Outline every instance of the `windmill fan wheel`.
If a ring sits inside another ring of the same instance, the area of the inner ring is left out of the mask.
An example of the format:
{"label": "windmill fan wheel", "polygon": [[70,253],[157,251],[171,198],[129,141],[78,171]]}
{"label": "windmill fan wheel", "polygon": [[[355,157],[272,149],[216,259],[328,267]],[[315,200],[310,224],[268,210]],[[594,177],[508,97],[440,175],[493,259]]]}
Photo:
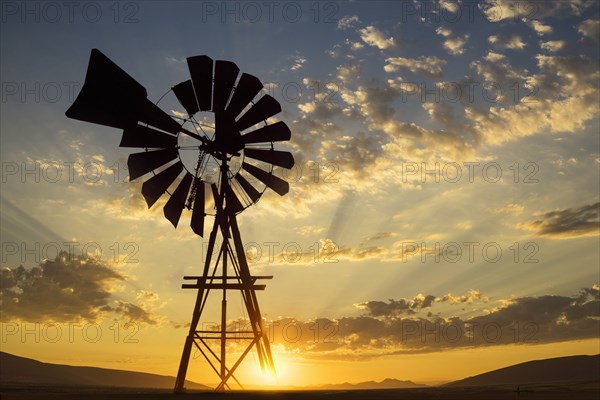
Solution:
{"label": "windmill fan wheel", "polygon": [[[225,190],[223,198],[229,211],[237,214],[258,201],[267,187],[282,196],[289,191],[288,183],[274,174],[274,166],[290,170],[294,165],[294,158],[290,152],[275,150],[273,144],[290,140],[291,133],[286,123],[279,121],[270,124],[266,121],[282,111],[279,102],[263,91],[263,85],[257,77],[241,72],[235,63],[202,55],[187,58],[190,79],[173,86],[167,94],[172,92],[185,113],[169,114],[148,100],[145,88],[115,64],[97,49],[93,48],[84,85],[76,101],[66,113],[68,117],[123,129],[120,147],[145,149],[130,155],[127,162],[130,181],[148,175],[142,186],[142,194],[150,209],[162,196],[170,196],[163,208],[165,217],[177,228],[184,207],[192,211],[191,228],[197,234],[203,236],[205,215],[211,215],[218,194]],[[209,127],[195,116],[200,113],[211,114],[214,124]],[[116,99],[111,89],[119,90],[122,95]],[[184,163],[184,158],[190,160],[191,152],[193,163]],[[221,182],[224,176],[228,181],[226,185]]]}

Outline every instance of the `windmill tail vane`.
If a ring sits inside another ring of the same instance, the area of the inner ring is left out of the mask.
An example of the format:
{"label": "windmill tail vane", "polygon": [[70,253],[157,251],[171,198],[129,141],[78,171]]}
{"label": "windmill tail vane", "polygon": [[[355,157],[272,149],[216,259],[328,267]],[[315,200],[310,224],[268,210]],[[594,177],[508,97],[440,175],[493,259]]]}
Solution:
{"label": "windmill tail vane", "polygon": [[[291,153],[274,149],[274,143],[289,141],[292,133],[284,122],[267,123],[282,110],[280,104],[271,96],[263,93],[263,85],[256,76],[241,72],[235,63],[202,55],[186,58],[190,79],[175,85],[167,92],[187,113],[188,117],[172,116],[148,99],[146,89],[99,50],[92,49],[84,85],[75,101],[66,113],[66,117],[124,130],[119,147],[144,149],[129,155],[127,163],[131,181],[146,176],[140,191],[150,209],[162,196],[169,196],[163,207],[164,217],[177,227],[184,209],[191,212],[190,228],[196,235],[203,236],[206,215],[215,215],[201,275],[185,276],[182,288],[197,290],[196,299],[189,331],[185,341],[175,386],[175,392],[184,391],[187,371],[192,349],[196,349],[220,379],[217,390],[229,389],[231,380],[242,386],[233,373],[254,347],[261,368],[275,374],[275,367],[256,293],[267,286],[257,283],[273,276],[253,276],[250,272],[237,221],[237,215],[258,201],[266,190],[270,189],[282,196],[289,192],[289,184],[274,174],[275,167],[290,169],[294,166],[294,159]],[[228,298],[234,294],[240,295],[251,326],[247,331],[231,330],[227,327]],[[218,330],[198,329],[199,323],[215,293],[220,295],[221,324]],[[248,341],[244,351],[230,362],[226,351],[227,343],[233,339]],[[195,115],[213,116],[214,125],[199,123]],[[216,175],[210,165],[219,166]]]}

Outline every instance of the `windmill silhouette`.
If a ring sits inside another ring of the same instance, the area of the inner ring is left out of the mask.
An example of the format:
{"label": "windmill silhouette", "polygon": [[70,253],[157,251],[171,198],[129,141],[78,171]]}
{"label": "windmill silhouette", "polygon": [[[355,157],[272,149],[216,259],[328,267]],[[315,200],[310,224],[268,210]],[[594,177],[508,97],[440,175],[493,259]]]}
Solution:
{"label": "windmill silhouette", "polygon": [[[141,148],[145,150],[129,155],[128,162],[130,181],[148,175],[142,186],[142,194],[150,208],[164,195],[169,196],[163,208],[165,216],[176,228],[184,209],[191,211],[191,229],[198,235],[203,236],[205,215],[215,215],[201,276],[185,276],[182,288],[197,290],[197,295],[189,331],[185,341],[175,386],[176,393],[183,391],[192,348],[196,348],[221,380],[215,390],[225,390],[231,378],[241,385],[233,374],[248,353],[255,347],[261,368],[275,374],[274,363],[255,291],[265,289],[266,285],[255,283],[273,276],[253,276],[250,272],[237,221],[238,214],[259,200],[263,192],[269,187],[283,197],[289,190],[288,183],[274,175],[274,166],[289,169],[295,164],[292,153],[274,150],[274,143],[290,140],[290,129],[281,121],[269,125],[266,121],[281,111],[280,103],[267,94],[260,95],[263,86],[259,79],[245,72],[239,76],[239,68],[232,61],[214,60],[205,55],[186,58],[191,78],[176,85],[170,90],[187,113],[187,117],[170,115],[148,99],[146,89],[97,49],[92,49],[84,85],[76,100],[66,113],[67,117],[124,130],[120,147]],[[231,329],[227,327],[228,295],[232,292],[240,294],[251,326],[248,330]],[[213,291],[221,294],[220,325],[216,330],[198,329],[209,296]],[[247,344],[239,357],[228,360],[227,342],[245,340]],[[194,118],[199,112],[214,115],[214,127]],[[184,163],[190,152],[195,152],[192,165]]]}

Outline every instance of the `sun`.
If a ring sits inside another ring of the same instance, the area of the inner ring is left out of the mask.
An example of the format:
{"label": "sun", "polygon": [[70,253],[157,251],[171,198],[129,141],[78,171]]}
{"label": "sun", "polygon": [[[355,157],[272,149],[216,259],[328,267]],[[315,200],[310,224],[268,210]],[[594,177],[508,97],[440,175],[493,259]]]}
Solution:
{"label": "sun", "polygon": [[260,386],[264,386],[264,389],[280,389],[286,386],[292,385],[294,383],[289,381],[293,375],[291,372],[294,368],[293,360],[287,352],[274,346],[272,349],[276,373],[274,374],[266,369],[262,370],[257,359],[252,374],[253,382]]}

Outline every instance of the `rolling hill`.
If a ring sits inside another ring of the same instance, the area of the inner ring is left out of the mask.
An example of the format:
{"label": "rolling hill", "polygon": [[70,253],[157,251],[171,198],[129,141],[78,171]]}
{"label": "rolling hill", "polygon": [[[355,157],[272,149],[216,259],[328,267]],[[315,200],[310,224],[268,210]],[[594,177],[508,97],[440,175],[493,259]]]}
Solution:
{"label": "rolling hill", "polygon": [[508,384],[522,384],[583,381],[596,381],[600,379],[600,354],[591,356],[583,355],[563,357],[531,361],[518,364],[495,370],[443,385],[455,387],[464,386],[486,386]]}
{"label": "rolling hill", "polygon": [[314,388],[320,390],[360,390],[383,389],[413,388],[426,387],[427,385],[418,384],[408,380],[388,379],[388,378],[380,382],[370,381],[353,384],[348,382],[340,384],[323,385]]}
{"label": "rolling hill", "polygon": [[[74,386],[171,389],[174,385],[175,377],[146,373],[93,367],[73,366],[45,363],[0,351],[0,384],[16,384],[38,386]],[[600,354],[592,356],[581,355],[531,361],[506,367],[442,385],[439,389],[448,388],[475,387],[548,383],[598,382],[600,374]],[[394,379],[386,379],[380,382],[371,381],[353,384],[347,383],[307,387],[296,387],[295,390],[335,390],[344,391],[394,389],[415,389],[426,388],[426,385],[417,384],[411,381]],[[205,390],[212,388],[190,381],[186,381],[186,389]]]}
{"label": "rolling hill", "polygon": [[[43,363],[32,359],[17,356],[0,351],[0,384],[13,383],[37,385],[68,386],[103,386],[137,388],[164,388],[173,389],[175,377],[160,375],[122,370]],[[191,381],[186,381],[186,388],[202,390],[211,388]]]}

